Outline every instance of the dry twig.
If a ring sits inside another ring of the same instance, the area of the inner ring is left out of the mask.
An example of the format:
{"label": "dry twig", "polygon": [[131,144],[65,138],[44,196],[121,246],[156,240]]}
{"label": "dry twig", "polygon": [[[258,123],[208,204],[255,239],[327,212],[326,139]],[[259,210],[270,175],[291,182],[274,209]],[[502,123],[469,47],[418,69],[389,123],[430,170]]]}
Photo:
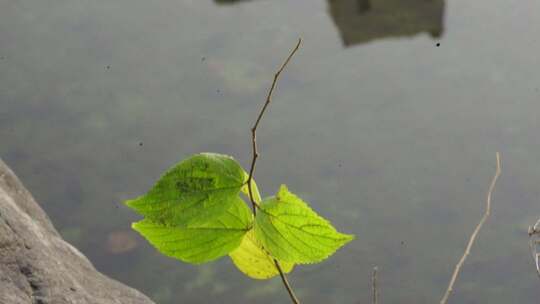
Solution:
{"label": "dry twig", "polygon": [[372,276],[372,304],[378,304],[378,276],[377,278],[378,272],[378,268],[376,265],[373,269]]}
{"label": "dry twig", "polygon": [[[252,137],[252,148],[253,154],[247,182],[250,202],[251,200],[253,214],[256,215],[257,203],[253,197],[252,185],[252,181],[257,159],[259,155],[256,142],[256,134],[257,128],[267,108],[271,101],[272,95],[277,83],[278,78],[291,59],[298,50],[301,44],[302,39],[299,39],[296,45],[289,55],[275,74],[264,104],[259,113],[254,125],[251,129]],[[300,303],[294,293],[287,279],[280,266],[278,261],[274,259],[274,262],[285,287],[286,288],[293,303],[298,304]]]}
{"label": "dry twig", "polygon": [[449,297],[453,289],[456,280],[467,257],[470,253],[471,248],[475,241],[478,234],[484,223],[488,218],[490,214],[491,210],[491,197],[495,187],[496,182],[501,173],[501,164],[500,155],[498,151],[496,154],[496,172],[492,180],[487,194],[486,201],[486,207],[485,212],[483,216],[480,221],[471,235],[467,246],[462,257],[456,265],[452,276],[447,289],[443,297],[440,302],[440,304],[446,304]]}
{"label": "dry twig", "polygon": [[540,244],[540,218],[535,224],[534,226],[530,226],[528,234],[529,234],[529,245],[532,257],[535,264],[537,274],[540,278],[540,254],[538,251],[538,247]]}

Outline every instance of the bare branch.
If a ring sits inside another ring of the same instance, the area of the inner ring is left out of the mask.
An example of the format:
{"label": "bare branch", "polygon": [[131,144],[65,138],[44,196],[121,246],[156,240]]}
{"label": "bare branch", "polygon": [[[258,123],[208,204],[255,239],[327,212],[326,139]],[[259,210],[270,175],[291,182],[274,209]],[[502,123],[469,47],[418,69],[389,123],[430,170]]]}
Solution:
{"label": "bare branch", "polygon": [[[269,104],[270,104],[273,92],[276,87],[278,78],[291,59],[298,50],[303,40],[299,39],[296,45],[276,73],[275,72],[274,78],[267,95],[266,100],[257,117],[256,121],[251,129],[252,137],[252,148],[253,154],[247,182],[250,202],[251,200],[253,214],[256,215],[256,211],[258,204],[253,197],[252,183],[256,162],[259,155],[256,142],[256,134],[257,128]],[[276,267],[293,303],[298,304],[300,303],[294,293],[287,279],[280,266],[278,261],[274,258],[274,262]]]}
{"label": "bare branch", "polygon": [[277,84],[277,81],[280,75],[291,59],[300,47],[302,41],[301,37],[294,48],[278,70],[274,75],[274,78],[267,95],[266,100],[257,117],[256,121],[251,129],[252,137],[252,149],[253,153],[247,182],[250,199],[252,204],[254,216],[256,213],[257,204],[253,198],[252,189],[252,181],[254,173],[256,162],[259,155],[256,142],[256,132],[259,124],[269,104],[270,104],[273,92]]}
{"label": "bare branch", "polygon": [[540,234],[540,219],[538,219],[534,226],[530,226],[529,229],[529,233],[528,231],[529,236],[531,236],[536,234]]}
{"label": "bare branch", "polygon": [[528,234],[529,234],[529,245],[532,257],[535,264],[537,274],[540,278],[540,254],[538,251],[538,247],[540,244],[540,218],[535,224],[534,226],[530,226]]}
{"label": "bare branch", "polygon": [[500,154],[498,151],[496,154],[496,172],[492,180],[487,194],[486,201],[486,207],[485,212],[483,216],[480,221],[471,235],[467,246],[463,255],[459,261],[456,265],[452,276],[447,289],[443,297],[440,302],[440,304],[446,304],[448,299],[450,295],[453,290],[453,287],[464,263],[467,257],[470,253],[471,248],[473,245],[481,228],[490,215],[491,209],[491,197],[495,187],[496,182],[501,173],[501,165]]}
{"label": "bare branch", "polygon": [[378,268],[376,265],[373,269],[372,276],[372,304],[378,304],[378,296],[379,298],[378,289],[378,276],[377,278],[378,272]]}

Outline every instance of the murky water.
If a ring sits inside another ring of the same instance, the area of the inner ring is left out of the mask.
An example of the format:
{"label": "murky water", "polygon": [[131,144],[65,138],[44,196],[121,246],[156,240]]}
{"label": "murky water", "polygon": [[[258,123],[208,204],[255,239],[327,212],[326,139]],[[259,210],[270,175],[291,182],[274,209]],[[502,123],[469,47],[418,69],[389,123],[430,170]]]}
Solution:
{"label": "murky water", "polygon": [[250,158],[249,130],[274,72],[300,35],[305,40],[301,50],[282,77],[274,101],[258,132],[262,156],[255,176],[265,195],[272,194],[284,182],[344,231],[357,234],[357,239],[325,263],[297,268],[289,278],[303,303],[369,303],[371,268],[380,266],[381,303],[437,303],[471,232],[482,214],[486,189],[495,169],[495,151],[502,152],[503,172],[494,196],[493,213],[478,240],[458,282],[451,303],[538,303],[539,283],[528,256],[526,229],[540,215],[539,56],[540,2],[417,0],[335,0],[255,1],[166,0],[156,1],[52,0],[48,1],[0,0],[0,155],[18,174],[46,210],[63,236],[87,254],[99,270],[145,292],[158,303],[287,303],[287,296],[279,280],[251,281],[238,272],[227,258],[204,266],[190,266],[160,255],[128,227],[138,217],[120,203],[145,191],[167,167],[195,152],[210,151],[234,155],[246,168]]}

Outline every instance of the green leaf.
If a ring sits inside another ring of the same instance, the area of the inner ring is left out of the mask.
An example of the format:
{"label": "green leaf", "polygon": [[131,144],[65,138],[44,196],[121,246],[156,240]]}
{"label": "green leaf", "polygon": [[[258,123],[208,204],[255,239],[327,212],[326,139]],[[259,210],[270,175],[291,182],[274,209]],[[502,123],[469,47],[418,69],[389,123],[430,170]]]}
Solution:
{"label": "green leaf", "polygon": [[340,233],[326,220],[313,211],[308,205],[295,195],[289,192],[286,186],[282,185],[277,195],[263,200],[255,220],[255,235],[267,251],[274,257],[280,261],[302,264],[307,263],[315,263],[324,260],[332,254],[339,248],[352,240],[354,236]]}
{"label": "green leaf", "polygon": [[[229,254],[233,262],[239,270],[249,277],[256,279],[268,279],[280,274],[279,273],[273,259],[263,248],[259,241],[257,241],[254,231],[250,230],[244,237],[240,246]],[[284,273],[288,273],[293,270],[294,264],[292,263],[284,262],[280,262],[281,269]]]}
{"label": "green leaf", "polygon": [[222,214],[230,207],[237,197],[246,180],[246,173],[232,157],[211,153],[201,153],[193,156],[181,162],[169,170],[162,176],[148,193],[135,199],[126,201],[125,204],[152,221],[177,225],[204,222]]}
{"label": "green leaf", "polygon": [[133,224],[132,227],[142,235],[157,249],[165,255],[176,258],[188,263],[199,264],[214,260],[229,253],[240,245],[244,236],[252,227],[253,217],[250,210],[241,198],[237,197],[227,211],[213,220],[207,222],[188,225],[177,225],[155,221],[148,218]]}

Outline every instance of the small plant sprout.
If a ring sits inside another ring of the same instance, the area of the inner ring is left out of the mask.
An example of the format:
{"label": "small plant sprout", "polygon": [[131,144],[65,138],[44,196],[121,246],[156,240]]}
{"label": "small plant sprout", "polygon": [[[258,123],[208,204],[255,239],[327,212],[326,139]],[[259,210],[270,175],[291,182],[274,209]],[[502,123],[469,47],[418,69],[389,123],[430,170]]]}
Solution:
{"label": "small plant sprout", "polygon": [[[228,255],[239,270],[250,278],[257,279],[268,279],[280,275],[293,303],[299,303],[285,276],[298,264],[309,264],[321,262],[352,240],[355,236],[338,232],[329,221],[319,215],[304,201],[282,184],[275,195],[262,199],[253,175],[258,154],[256,143],[256,129],[269,103],[279,75],[299,48],[300,40],[276,74],[265,102],[252,129],[253,156],[250,169],[246,171],[230,156],[213,153],[200,153],[187,158],[169,169],[146,194],[124,203],[145,218],[132,224],[132,228],[138,232],[162,254],[192,264],[206,263]],[[251,211],[244,199],[252,206]]]}

